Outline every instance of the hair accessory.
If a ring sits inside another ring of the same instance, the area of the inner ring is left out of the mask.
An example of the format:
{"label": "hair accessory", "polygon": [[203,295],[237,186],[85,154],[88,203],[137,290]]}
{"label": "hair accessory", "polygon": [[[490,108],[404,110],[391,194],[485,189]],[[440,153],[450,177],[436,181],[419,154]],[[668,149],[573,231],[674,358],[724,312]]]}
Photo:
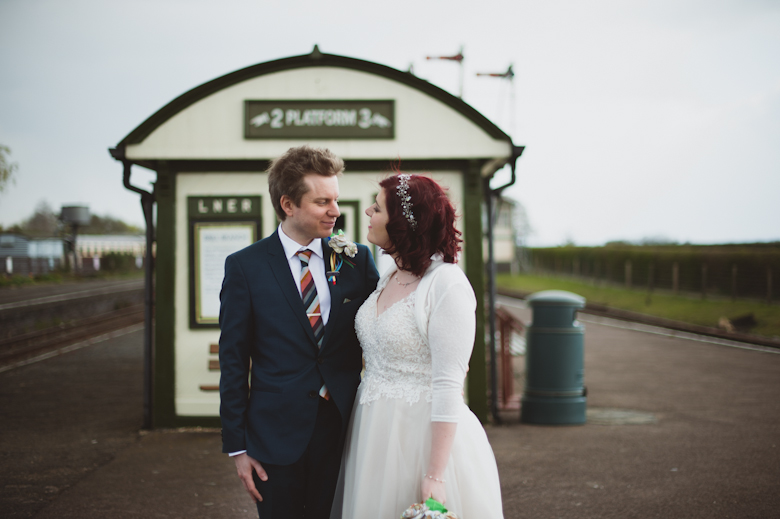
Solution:
{"label": "hair accessory", "polygon": [[402,208],[402,212],[412,230],[416,230],[417,222],[414,217],[412,210],[413,205],[411,201],[411,197],[408,192],[409,186],[408,182],[411,177],[411,174],[398,174],[399,182],[397,189],[397,195],[400,200]]}

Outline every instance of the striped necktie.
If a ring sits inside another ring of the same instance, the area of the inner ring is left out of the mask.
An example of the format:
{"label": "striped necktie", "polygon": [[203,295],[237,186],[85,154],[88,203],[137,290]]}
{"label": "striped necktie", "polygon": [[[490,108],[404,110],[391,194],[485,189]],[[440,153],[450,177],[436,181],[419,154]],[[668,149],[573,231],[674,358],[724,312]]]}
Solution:
{"label": "striped necktie", "polygon": [[[297,255],[301,262],[301,293],[304,306],[309,321],[312,327],[317,345],[321,348],[324,335],[324,328],[318,296],[315,284],[309,268],[309,263],[312,251],[308,249],[297,252]],[[319,391],[319,395],[326,400],[330,399],[329,392],[324,384]]]}
{"label": "striped necktie", "polygon": [[313,278],[309,269],[309,263],[312,251],[307,249],[298,252],[297,254],[301,262],[301,273],[300,282],[302,299],[310,324],[311,324],[318,347],[322,347],[322,341],[324,334],[324,326],[316,287]]}

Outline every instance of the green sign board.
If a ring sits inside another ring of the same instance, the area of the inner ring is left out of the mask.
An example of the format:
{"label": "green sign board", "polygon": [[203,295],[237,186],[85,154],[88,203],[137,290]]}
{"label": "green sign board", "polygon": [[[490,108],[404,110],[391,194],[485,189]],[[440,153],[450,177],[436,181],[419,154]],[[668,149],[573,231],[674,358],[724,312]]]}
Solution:
{"label": "green sign board", "polygon": [[220,219],[235,219],[236,217],[245,218],[251,217],[256,218],[260,218],[261,214],[260,202],[261,196],[192,196],[188,197],[188,214],[190,219],[205,219],[209,220]]}
{"label": "green sign board", "polygon": [[223,278],[225,260],[228,255],[254,243],[260,236],[262,218],[261,203],[261,196],[243,195],[225,195],[221,196],[191,196],[187,198],[189,230],[190,324],[190,328],[217,328],[220,304],[219,296]]}
{"label": "green sign board", "polygon": [[276,101],[262,100],[245,100],[245,139],[394,139],[395,112],[393,100],[360,100],[356,101],[340,100],[280,100]]}

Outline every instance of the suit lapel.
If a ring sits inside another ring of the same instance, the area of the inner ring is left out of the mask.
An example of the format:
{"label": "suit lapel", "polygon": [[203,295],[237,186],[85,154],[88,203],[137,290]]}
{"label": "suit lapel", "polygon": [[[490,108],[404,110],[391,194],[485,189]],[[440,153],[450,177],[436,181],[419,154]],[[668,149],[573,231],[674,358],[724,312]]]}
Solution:
{"label": "suit lapel", "polygon": [[292,276],[291,270],[279,238],[278,231],[272,235],[272,239],[269,248],[269,264],[278,283],[293,312],[308,335],[315,346],[315,339],[311,325],[308,320],[301,296],[298,291],[297,282]]}

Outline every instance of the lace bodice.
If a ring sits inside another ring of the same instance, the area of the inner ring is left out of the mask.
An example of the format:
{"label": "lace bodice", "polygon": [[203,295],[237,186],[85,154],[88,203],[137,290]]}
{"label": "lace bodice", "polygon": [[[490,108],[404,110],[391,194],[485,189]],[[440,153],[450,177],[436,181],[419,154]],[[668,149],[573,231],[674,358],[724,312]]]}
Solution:
{"label": "lace bodice", "polygon": [[476,300],[473,290],[464,273],[455,264],[443,264],[439,260],[436,266],[431,266],[421,280],[416,291],[399,301],[377,316],[377,298],[395,270],[390,270],[384,274],[375,291],[365,302],[356,315],[356,331],[364,352],[366,372],[361,385],[360,404],[368,404],[381,398],[403,399],[412,405],[422,398],[431,403],[431,421],[457,422],[464,407],[462,389],[474,341]]}
{"label": "lace bodice", "polygon": [[359,310],[355,319],[357,335],[363,349],[366,371],[361,383],[362,389],[359,404],[368,404],[382,397],[402,399],[411,404],[418,402],[422,397],[428,402],[432,402],[432,368],[430,348],[424,341],[417,328],[414,312],[415,301],[417,292],[413,292],[387,309],[377,317],[377,300],[381,290],[377,289],[365,302]]}

